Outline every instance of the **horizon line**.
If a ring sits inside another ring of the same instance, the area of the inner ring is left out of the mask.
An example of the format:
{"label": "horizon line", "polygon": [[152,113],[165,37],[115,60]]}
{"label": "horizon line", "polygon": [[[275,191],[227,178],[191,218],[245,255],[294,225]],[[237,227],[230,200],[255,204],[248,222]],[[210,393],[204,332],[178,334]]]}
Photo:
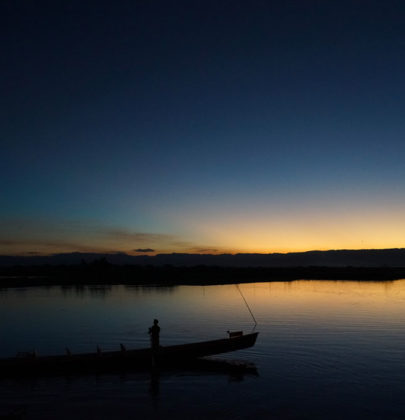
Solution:
{"label": "horizon line", "polygon": [[19,254],[0,254],[0,257],[21,258],[50,257],[62,255],[72,255],[76,254],[83,255],[124,255],[130,257],[152,257],[174,255],[184,255],[207,256],[223,256],[252,255],[278,255],[301,254],[317,252],[339,252],[350,251],[354,252],[367,251],[382,251],[405,250],[405,247],[395,247],[391,248],[360,248],[356,249],[350,248],[320,249],[312,249],[304,251],[274,252],[237,252],[233,253],[229,252],[215,253],[187,252],[155,252],[135,253],[120,251],[108,251],[104,252],[92,251],[87,252],[77,251],[50,253],[30,252]]}

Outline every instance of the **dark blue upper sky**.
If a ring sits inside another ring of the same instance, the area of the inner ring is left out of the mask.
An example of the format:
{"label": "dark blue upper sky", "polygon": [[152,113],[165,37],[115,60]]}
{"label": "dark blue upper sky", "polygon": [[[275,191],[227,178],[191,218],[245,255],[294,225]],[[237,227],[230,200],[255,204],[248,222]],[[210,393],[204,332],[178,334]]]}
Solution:
{"label": "dark blue upper sky", "polygon": [[149,247],[157,251],[213,249],[235,251],[262,251],[403,246],[405,198],[404,139],[405,71],[405,3],[398,1],[192,1],[40,2],[6,0],[0,3],[0,31],[2,43],[1,88],[1,158],[2,178],[0,252],[47,252],[82,249],[124,250]]}

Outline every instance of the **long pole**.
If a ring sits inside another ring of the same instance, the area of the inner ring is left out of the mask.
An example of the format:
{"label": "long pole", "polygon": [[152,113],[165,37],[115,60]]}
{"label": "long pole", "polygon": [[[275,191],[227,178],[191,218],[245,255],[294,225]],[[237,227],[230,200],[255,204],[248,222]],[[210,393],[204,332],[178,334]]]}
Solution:
{"label": "long pole", "polygon": [[238,284],[236,284],[236,288],[237,288],[247,307],[254,321],[256,327],[257,323],[257,322],[253,314],[251,309],[250,308],[248,303],[241,291]]}

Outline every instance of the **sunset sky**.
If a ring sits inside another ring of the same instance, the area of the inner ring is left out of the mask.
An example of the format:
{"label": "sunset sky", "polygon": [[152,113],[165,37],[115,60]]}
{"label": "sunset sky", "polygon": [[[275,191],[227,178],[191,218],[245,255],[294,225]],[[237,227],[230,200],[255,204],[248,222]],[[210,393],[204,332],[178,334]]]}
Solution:
{"label": "sunset sky", "polygon": [[1,177],[0,212],[0,254],[41,254],[78,251],[143,253],[182,252],[214,253],[231,252],[281,252],[315,250],[405,247],[405,2],[388,0],[268,1],[209,0],[199,1],[33,1],[5,0],[0,2],[1,67],[0,159]]}

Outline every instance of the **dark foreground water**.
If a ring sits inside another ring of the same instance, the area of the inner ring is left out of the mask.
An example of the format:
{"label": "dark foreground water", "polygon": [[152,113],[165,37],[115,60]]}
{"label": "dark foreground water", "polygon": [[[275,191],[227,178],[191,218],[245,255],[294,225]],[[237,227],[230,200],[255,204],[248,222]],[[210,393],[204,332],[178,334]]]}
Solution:
{"label": "dark foreground water", "polygon": [[[256,347],[223,356],[227,358],[250,361],[256,364],[259,376],[234,377],[220,372],[205,373],[191,370],[165,371],[154,377],[147,372],[122,375],[97,375],[21,380],[0,380],[0,416],[15,414],[16,418],[31,419],[201,418],[338,419],[405,419],[405,280],[391,282],[356,282],[306,281],[246,284],[239,285],[259,323],[256,329],[260,333]],[[94,351],[97,344],[104,350],[118,349],[121,342],[130,348],[149,346],[147,330],[156,316],[161,321],[161,345],[224,337],[227,329],[252,331],[253,321],[235,285],[220,286],[181,286],[170,288],[145,288],[120,286],[94,288],[41,288],[0,290],[0,357],[10,357],[21,351],[35,350],[41,354],[62,354],[66,345],[74,352]]]}

